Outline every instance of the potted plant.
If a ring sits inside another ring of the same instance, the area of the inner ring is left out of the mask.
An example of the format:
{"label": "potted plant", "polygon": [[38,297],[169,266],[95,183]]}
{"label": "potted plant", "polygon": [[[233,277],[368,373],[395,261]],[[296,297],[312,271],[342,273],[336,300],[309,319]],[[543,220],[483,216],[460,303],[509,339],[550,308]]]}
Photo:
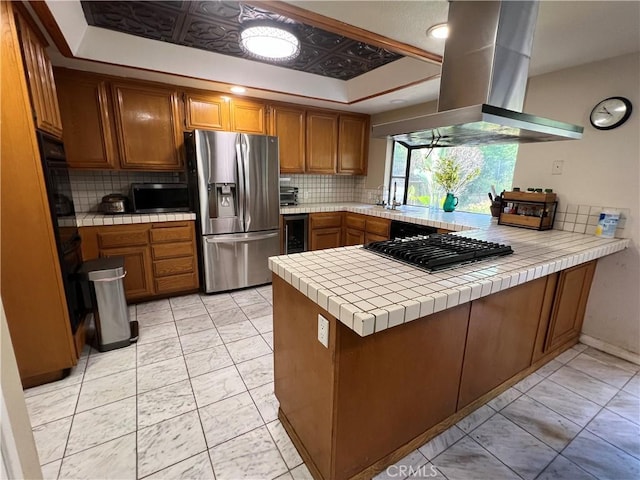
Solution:
{"label": "potted plant", "polygon": [[453,156],[443,156],[437,160],[433,168],[433,178],[434,182],[443,188],[446,194],[443,206],[445,212],[453,212],[458,203],[458,198],[456,195],[463,191],[468,185],[472,181],[480,175],[480,167],[467,166],[467,168]]}

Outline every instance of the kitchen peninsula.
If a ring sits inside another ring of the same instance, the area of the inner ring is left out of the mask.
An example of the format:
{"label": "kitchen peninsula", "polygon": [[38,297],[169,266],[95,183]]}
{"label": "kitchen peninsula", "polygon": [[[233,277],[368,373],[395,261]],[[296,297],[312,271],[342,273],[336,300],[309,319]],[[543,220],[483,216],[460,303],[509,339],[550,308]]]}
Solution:
{"label": "kitchen peninsula", "polygon": [[[577,342],[597,258],[625,249],[629,240],[607,239],[557,230],[542,232],[493,225],[453,234],[511,245],[515,254],[432,273],[376,255],[357,246],[323,250],[270,258],[270,267],[273,272],[275,393],[280,403],[280,418],[316,479],[370,478]],[[328,348],[318,341],[319,314],[330,322]],[[419,219],[403,213],[402,220],[442,226],[426,218]]]}

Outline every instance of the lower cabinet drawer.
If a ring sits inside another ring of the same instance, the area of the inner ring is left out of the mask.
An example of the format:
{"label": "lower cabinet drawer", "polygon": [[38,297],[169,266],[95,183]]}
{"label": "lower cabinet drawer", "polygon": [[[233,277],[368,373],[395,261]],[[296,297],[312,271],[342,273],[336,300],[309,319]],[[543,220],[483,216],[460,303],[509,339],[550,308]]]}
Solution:
{"label": "lower cabinet drawer", "polygon": [[97,240],[99,248],[114,248],[136,246],[148,244],[148,227],[135,228],[137,227],[128,228],[129,226],[124,227],[118,226],[111,226],[107,227],[102,227],[97,234]]}
{"label": "lower cabinet drawer", "polygon": [[342,215],[341,211],[336,213],[314,213],[309,216],[310,220],[310,229],[329,228],[335,227],[340,228],[342,225]]}
{"label": "lower cabinet drawer", "polygon": [[197,272],[168,276],[155,279],[155,289],[157,294],[161,294],[189,290],[197,289],[199,285]]}
{"label": "lower cabinet drawer", "polygon": [[154,245],[151,246],[152,252],[152,259],[157,260],[186,256],[195,257],[194,245],[190,242],[181,242],[179,243],[170,243]]}
{"label": "lower cabinet drawer", "polygon": [[150,231],[152,243],[171,242],[188,241],[192,241],[192,228],[189,224],[184,226],[157,228],[152,228]]}
{"label": "lower cabinet drawer", "polygon": [[195,272],[195,259],[194,255],[189,257],[183,257],[154,261],[153,265],[154,277],[161,277],[185,273]]}

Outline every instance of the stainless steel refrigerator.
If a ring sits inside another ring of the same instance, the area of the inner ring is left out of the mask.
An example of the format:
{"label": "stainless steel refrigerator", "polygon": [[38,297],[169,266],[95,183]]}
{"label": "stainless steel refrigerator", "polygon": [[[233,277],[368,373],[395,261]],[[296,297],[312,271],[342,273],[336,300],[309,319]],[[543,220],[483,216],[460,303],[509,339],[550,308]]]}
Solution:
{"label": "stainless steel refrigerator", "polygon": [[280,254],[279,228],[279,176],[278,137],[203,130],[196,130],[186,135],[186,144],[189,163],[189,181],[194,194],[199,234],[200,263],[204,288],[207,293],[229,290],[269,283],[271,279],[267,257]]}

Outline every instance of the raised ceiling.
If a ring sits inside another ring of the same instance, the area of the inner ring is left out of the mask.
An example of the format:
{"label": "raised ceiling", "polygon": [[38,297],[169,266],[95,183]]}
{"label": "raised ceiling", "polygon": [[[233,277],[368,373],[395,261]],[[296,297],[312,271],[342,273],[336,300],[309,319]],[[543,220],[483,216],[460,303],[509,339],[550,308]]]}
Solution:
{"label": "raised ceiling", "polygon": [[242,29],[253,22],[266,21],[284,25],[299,38],[301,45],[300,56],[289,62],[272,62],[276,65],[304,72],[342,80],[352,79],[403,57],[393,52],[298,22],[254,5],[236,2],[204,1],[81,1],[87,24],[119,32],[250,60],[258,61],[240,49],[239,40]]}
{"label": "raised ceiling", "polygon": [[[351,0],[329,1],[298,0],[254,2],[260,6],[302,22],[347,36],[357,29],[368,34],[354,38],[407,55],[346,81],[204,50],[88,25],[80,0],[47,0],[27,4],[35,10],[46,10],[41,18],[58,36],[53,36],[49,52],[54,65],[198,88],[228,92],[231,85],[247,86],[247,95],[278,101],[297,103],[323,108],[335,108],[373,114],[437,99],[439,83],[439,64],[411,52],[411,48],[437,56],[443,53],[444,42],[426,38],[426,27],[447,20],[448,4],[447,0]],[[621,55],[640,51],[640,1],[595,0],[591,1],[543,0],[540,5],[531,61],[530,75],[537,75]],[[183,5],[182,1],[170,4]]]}

